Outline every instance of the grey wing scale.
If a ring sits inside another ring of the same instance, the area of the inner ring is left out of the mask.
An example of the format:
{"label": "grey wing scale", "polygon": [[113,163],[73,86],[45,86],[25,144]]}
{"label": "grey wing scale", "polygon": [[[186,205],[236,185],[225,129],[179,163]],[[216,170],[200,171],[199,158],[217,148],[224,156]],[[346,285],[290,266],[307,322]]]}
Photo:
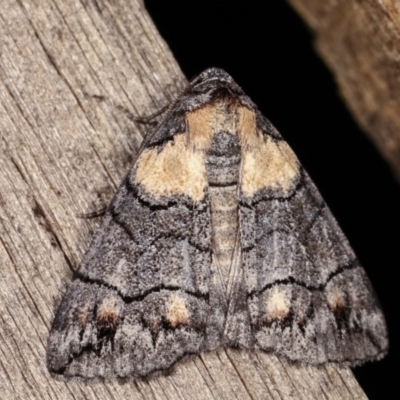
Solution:
{"label": "grey wing scale", "polygon": [[254,347],[273,352],[293,360],[319,364],[331,361],[356,365],[371,359],[379,358],[385,354],[387,346],[385,321],[369,281],[333,216],[306,172],[300,166],[299,176],[288,193],[282,194],[279,190],[260,192],[251,200],[241,194],[239,212],[242,249],[242,261],[250,323],[254,337]]}
{"label": "grey wing scale", "polygon": [[385,356],[388,345],[385,320],[369,281],[337,223],[311,180],[286,142],[228,74],[219,69],[208,69],[196,78],[172,105],[158,127],[150,131],[143,144],[136,164],[124,180],[67,291],[56,314],[48,341],[47,366],[52,373],[72,377],[143,377],[169,368],[185,356],[227,345],[253,350],[269,351],[295,361],[317,364],[333,362],[355,365]]}
{"label": "grey wing scale", "polygon": [[48,365],[52,372],[66,376],[93,377],[115,375],[120,377],[133,376],[144,376],[159,370],[167,369],[186,355],[217,347],[220,343],[225,303],[214,292],[211,263],[211,230],[207,198],[196,204],[185,198],[169,198],[167,203],[158,204],[144,200],[145,196],[133,182],[134,170],[125,179],[108,210],[100,228],[72,281],[56,315],[49,340]]}

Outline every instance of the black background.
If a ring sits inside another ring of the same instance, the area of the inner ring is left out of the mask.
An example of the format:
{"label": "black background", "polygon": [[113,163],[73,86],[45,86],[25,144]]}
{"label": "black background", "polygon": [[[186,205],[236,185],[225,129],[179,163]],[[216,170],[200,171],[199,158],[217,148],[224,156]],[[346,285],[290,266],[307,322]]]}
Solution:
{"label": "black background", "polygon": [[381,399],[392,398],[389,393],[395,393],[393,374],[398,345],[394,340],[399,337],[399,329],[395,324],[395,295],[398,283],[392,272],[399,268],[400,185],[389,168],[368,138],[358,127],[339,96],[337,87],[330,72],[316,54],[312,46],[312,35],[300,18],[285,1],[223,1],[219,0],[185,1],[162,1],[148,0],[144,3],[161,34],[172,50],[185,75],[190,79],[208,67],[221,67],[229,73],[285,137],[315,182],[351,243],[365,268],[376,290],[388,321],[390,340],[390,353],[383,361],[366,364],[353,370],[369,399]]}

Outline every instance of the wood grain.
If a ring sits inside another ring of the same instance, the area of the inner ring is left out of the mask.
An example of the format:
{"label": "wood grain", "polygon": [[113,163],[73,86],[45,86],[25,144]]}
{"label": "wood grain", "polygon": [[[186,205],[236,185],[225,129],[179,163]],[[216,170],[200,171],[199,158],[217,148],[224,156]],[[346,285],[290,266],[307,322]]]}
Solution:
{"label": "wood grain", "polygon": [[341,94],[354,118],[373,141],[383,156],[390,164],[399,180],[400,178],[400,83],[398,76],[400,65],[400,3],[394,0],[288,0],[310,26],[314,33],[316,49],[333,73]]}
{"label": "wood grain", "polygon": [[100,220],[77,219],[77,214],[95,210],[107,204],[134,159],[145,128],[134,123],[123,109],[140,116],[147,115],[167,104],[183,89],[186,81],[173,57],[158,33],[140,1],[130,0],[97,1],[29,0],[3,0],[0,10],[0,334],[0,399],[316,399],[366,399],[349,369],[327,365],[320,368],[290,364],[272,355],[247,353],[231,349],[221,349],[215,352],[198,356],[179,364],[171,374],[144,381],[121,383],[113,379],[103,381],[55,380],[48,373],[45,364],[46,341],[55,310]]}

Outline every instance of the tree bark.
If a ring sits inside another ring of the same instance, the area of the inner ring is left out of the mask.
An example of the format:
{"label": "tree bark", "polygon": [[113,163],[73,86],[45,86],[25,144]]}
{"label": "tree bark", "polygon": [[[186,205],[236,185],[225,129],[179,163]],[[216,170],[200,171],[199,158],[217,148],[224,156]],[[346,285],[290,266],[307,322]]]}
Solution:
{"label": "tree bark", "polygon": [[362,128],[371,138],[383,156],[390,164],[399,180],[400,178],[400,83],[398,76],[400,64],[400,3],[395,0],[328,0],[324,1],[314,0],[288,0],[310,26],[315,35],[316,49],[332,71],[339,87],[340,92],[352,114]]}
{"label": "tree bark", "polygon": [[169,50],[157,32],[141,2],[134,0],[95,1],[29,0],[3,0],[0,11],[0,261],[0,399],[7,399],[236,399],[366,399],[349,369],[331,365],[315,367],[289,363],[271,354],[259,353],[253,354],[227,348],[201,355],[179,363],[170,375],[121,384],[115,378],[102,381],[55,380],[48,373],[45,363],[46,342],[52,319],[67,285],[101,220],[78,219],[76,215],[100,208],[108,203],[135,157],[145,128],[134,123],[123,109],[140,116],[150,114],[172,101],[187,83]]}

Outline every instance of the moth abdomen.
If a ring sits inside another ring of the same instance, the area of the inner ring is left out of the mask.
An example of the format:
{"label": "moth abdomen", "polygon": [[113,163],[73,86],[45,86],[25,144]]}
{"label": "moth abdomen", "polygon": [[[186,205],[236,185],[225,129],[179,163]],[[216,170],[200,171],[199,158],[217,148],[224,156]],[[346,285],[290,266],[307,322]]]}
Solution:
{"label": "moth abdomen", "polygon": [[[212,136],[211,143],[205,154],[205,168],[208,184],[208,193],[210,201],[210,213],[212,234],[213,252],[217,260],[219,269],[225,286],[228,282],[238,231],[238,199],[237,195],[240,172],[241,150],[240,142],[236,132],[236,114],[233,112],[227,114],[223,104],[215,104],[216,108],[212,125],[214,131]],[[225,117],[229,114],[229,118]]]}

